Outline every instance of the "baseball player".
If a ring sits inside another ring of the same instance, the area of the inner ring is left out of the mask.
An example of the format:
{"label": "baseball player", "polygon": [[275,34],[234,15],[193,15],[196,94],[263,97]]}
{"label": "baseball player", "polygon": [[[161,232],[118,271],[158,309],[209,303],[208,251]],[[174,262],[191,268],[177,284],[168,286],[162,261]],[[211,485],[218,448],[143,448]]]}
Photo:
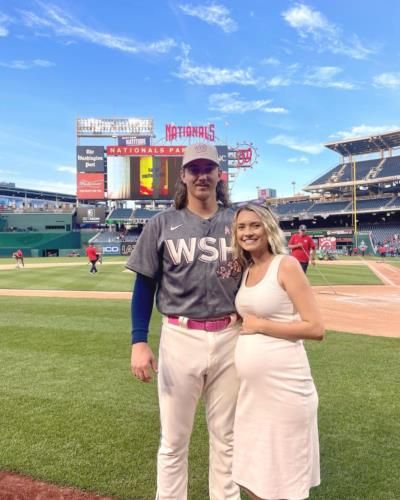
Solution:
{"label": "baseball player", "polygon": [[306,273],[310,261],[312,265],[315,265],[316,246],[313,240],[307,233],[307,226],[303,224],[299,226],[298,234],[293,234],[289,240],[288,247],[291,251],[291,255],[297,259],[303,269],[304,273]]}
{"label": "baseball player", "polygon": [[[234,212],[229,206],[224,185],[220,178],[218,153],[215,146],[197,143],[186,147],[175,199],[175,206],[153,217],[146,225],[126,266],[137,273],[132,299],[132,344],[131,369],[137,379],[147,383],[158,369],[158,389],[161,425],[161,439],[158,453],[157,500],[187,500],[188,447],[197,404],[202,395],[205,401],[210,446],[209,473],[209,493],[212,500],[240,500],[239,489],[231,479],[233,423],[238,387],[238,381],[234,365],[234,351],[239,331],[234,305],[234,299],[241,279],[241,268],[232,256],[230,229]],[[156,359],[147,342],[148,327],[155,293],[157,308],[163,315],[158,368]]]}

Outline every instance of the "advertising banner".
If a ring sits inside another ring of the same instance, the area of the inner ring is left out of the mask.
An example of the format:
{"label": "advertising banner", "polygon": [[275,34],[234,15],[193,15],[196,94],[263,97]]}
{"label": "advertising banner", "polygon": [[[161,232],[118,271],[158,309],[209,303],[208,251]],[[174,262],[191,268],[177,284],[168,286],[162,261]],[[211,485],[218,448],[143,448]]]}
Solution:
{"label": "advertising banner", "polygon": [[104,245],[101,247],[101,251],[102,255],[120,255],[121,253],[120,244],[112,243],[113,244]]}
{"label": "advertising banner", "polygon": [[130,243],[125,242],[121,244],[121,255],[125,256],[129,256],[131,254],[135,247],[135,243],[130,242]]}
{"label": "advertising banner", "polygon": [[77,172],[104,172],[104,146],[77,146]]}
{"label": "advertising banner", "polygon": [[105,224],[105,207],[87,207],[81,206],[77,208],[76,219],[77,224]]}
{"label": "advertising banner", "polygon": [[336,251],[336,237],[327,236],[329,237],[325,237],[319,238],[319,247],[321,250],[330,251]]}
{"label": "advertising banner", "polygon": [[77,177],[77,199],[94,199],[99,200],[104,199],[104,173],[82,173],[78,172]]}
{"label": "advertising banner", "polygon": [[185,146],[107,146],[107,155],[110,156],[183,156]]}
{"label": "advertising banner", "polygon": [[145,145],[149,146],[150,144],[150,136],[144,137],[128,136],[124,136],[122,137],[118,137],[118,145],[121,146],[143,146]]}
{"label": "advertising banner", "polygon": [[173,141],[183,137],[186,138],[197,138],[199,143],[201,140],[214,141],[215,139],[215,124],[209,124],[205,126],[194,126],[190,125],[178,126],[174,124],[165,124],[165,141]]}

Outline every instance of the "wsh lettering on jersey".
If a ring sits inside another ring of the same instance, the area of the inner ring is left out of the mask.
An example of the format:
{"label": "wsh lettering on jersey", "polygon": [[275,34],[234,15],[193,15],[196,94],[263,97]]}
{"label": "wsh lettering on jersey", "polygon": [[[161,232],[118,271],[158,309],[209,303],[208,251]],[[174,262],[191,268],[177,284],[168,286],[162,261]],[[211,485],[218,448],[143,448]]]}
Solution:
{"label": "wsh lettering on jersey", "polygon": [[194,237],[189,239],[188,242],[184,239],[181,238],[176,240],[169,239],[165,241],[166,247],[173,262],[177,265],[183,262],[189,263],[194,261],[195,259],[203,262],[224,261],[228,261],[228,255],[232,255],[232,247],[228,246],[225,238],[216,238],[207,236],[207,237],[198,238]]}

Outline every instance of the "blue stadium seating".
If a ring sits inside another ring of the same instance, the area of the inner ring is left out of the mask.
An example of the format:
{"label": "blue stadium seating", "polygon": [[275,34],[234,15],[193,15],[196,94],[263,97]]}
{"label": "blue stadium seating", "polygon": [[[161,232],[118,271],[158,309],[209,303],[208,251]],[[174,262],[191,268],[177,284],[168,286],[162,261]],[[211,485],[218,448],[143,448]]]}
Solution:
{"label": "blue stadium seating", "polygon": [[137,209],[134,212],[134,218],[137,219],[149,219],[155,215],[161,212],[161,210],[138,209]]}
{"label": "blue stadium seating", "polygon": [[272,209],[279,215],[283,215],[294,214],[308,211],[313,205],[313,201],[303,201],[301,202],[292,202],[280,205],[272,206]]}
{"label": "blue stadium seating", "polygon": [[400,239],[394,240],[394,235],[400,235],[400,224],[361,224],[358,229],[363,232],[371,232],[374,244],[383,243],[389,241],[393,241],[396,249],[399,245]]}
{"label": "blue stadium seating", "polygon": [[133,210],[130,208],[116,208],[109,214],[108,219],[121,220],[128,220],[132,219],[132,214]]}
{"label": "blue stadium seating", "polygon": [[[353,163],[346,163],[337,166],[330,170],[330,171],[311,183],[310,186],[314,185],[318,185],[322,184],[340,182],[347,182],[352,181],[353,177]],[[382,159],[371,159],[373,160],[356,161],[356,176],[357,180],[363,180],[367,177],[371,170],[371,169],[377,167],[381,163]],[[378,176],[382,176],[381,172]]]}
{"label": "blue stadium seating", "polygon": [[393,199],[392,203],[391,203],[387,206],[391,208],[394,207],[400,207],[400,196],[397,196],[397,197]]}
{"label": "blue stadium seating", "polygon": [[[386,197],[384,198],[379,198],[364,200],[357,200],[357,211],[361,210],[365,210],[378,209],[385,207],[392,199],[391,197]],[[351,203],[350,207],[349,205],[349,210],[353,210],[353,203]]]}
{"label": "blue stadium seating", "polygon": [[316,202],[313,206],[310,212],[314,213],[331,212],[333,213],[343,211],[348,207],[349,203],[349,201],[336,201],[334,202]]}
{"label": "blue stadium seating", "polygon": [[396,157],[392,157],[386,158],[382,169],[379,175],[379,177],[389,177],[397,175],[400,175],[400,156],[394,156]]}

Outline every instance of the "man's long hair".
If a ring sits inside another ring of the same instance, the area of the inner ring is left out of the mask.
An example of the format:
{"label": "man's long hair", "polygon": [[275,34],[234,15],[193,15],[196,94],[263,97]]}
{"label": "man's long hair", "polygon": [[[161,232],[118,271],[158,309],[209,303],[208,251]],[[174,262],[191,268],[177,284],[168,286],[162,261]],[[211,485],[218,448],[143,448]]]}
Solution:
{"label": "man's long hair", "polygon": [[[187,188],[185,183],[179,178],[176,184],[174,200],[174,205],[177,210],[181,210],[187,206]],[[230,206],[229,196],[227,189],[227,183],[221,180],[220,179],[216,186],[216,196],[217,202],[221,204],[224,208]]]}

